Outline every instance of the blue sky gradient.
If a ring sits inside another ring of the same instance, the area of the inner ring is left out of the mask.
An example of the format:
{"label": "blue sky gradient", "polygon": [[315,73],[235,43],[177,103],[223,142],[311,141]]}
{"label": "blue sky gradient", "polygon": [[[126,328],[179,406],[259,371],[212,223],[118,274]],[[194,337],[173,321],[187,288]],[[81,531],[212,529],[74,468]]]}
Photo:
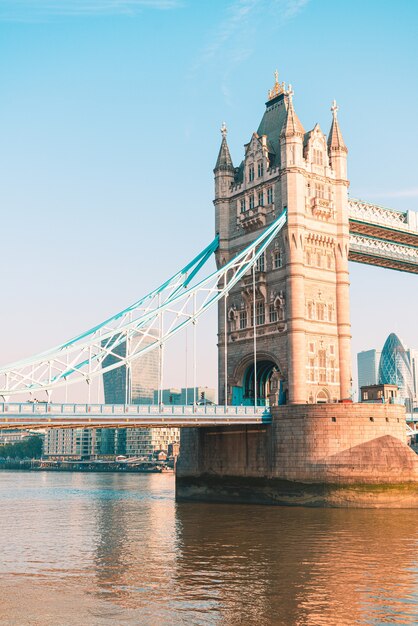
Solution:
{"label": "blue sky gradient", "polygon": [[[0,361],[4,363],[52,346],[105,318],[160,283],[210,241],[213,234],[213,169],[219,146],[221,121],[227,121],[228,139],[235,164],[243,157],[243,145],[258,126],[276,66],[281,80],[293,83],[295,108],[306,130],[318,122],[327,134],[331,121],[330,104],[335,97],[340,107],[339,120],[349,151],[350,195],[401,209],[418,209],[417,105],[418,99],[418,53],[415,33],[418,16],[416,1],[246,0],[38,0],[0,1],[0,162],[2,323],[0,327]],[[396,331],[411,347],[418,347],[418,279],[414,276],[351,264],[353,351],[382,346],[389,332]],[[214,314],[203,325],[198,383],[214,385],[216,381],[216,331]],[[166,384],[183,384],[174,368],[167,372]]]}

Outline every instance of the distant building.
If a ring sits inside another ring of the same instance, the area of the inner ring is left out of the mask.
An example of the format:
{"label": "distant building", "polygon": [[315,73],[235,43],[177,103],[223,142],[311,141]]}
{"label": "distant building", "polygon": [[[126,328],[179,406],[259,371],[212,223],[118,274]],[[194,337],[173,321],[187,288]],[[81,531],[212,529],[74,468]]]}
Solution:
{"label": "distant building", "polygon": [[34,436],[39,436],[43,437],[45,433],[37,431],[38,432],[16,429],[17,430],[11,429],[9,430],[0,430],[0,445],[5,445],[19,443],[30,438]]}
{"label": "distant building", "polygon": [[[203,403],[216,404],[216,392],[214,388],[204,387],[190,387],[181,389],[175,388],[163,389],[161,395],[163,405],[189,405],[193,404],[194,400],[198,403]],[[159,394],[158,390],[154,390],[154,404],[158,403]]]}
{"label": "distant building", "polygon": [[410,362],[411,367],[412,381],[413,389],[414,397],[413,395],[414,407],[418,406],[418,350],[414,349],[409,349],[407,350]]}
{"label": "distant building", "polygon": [[396,385],[386,384],[378,384],[374,385],[370,385],[361,387],[361,402],[369,402],[396,403],[398,395],[398,388]]}
{"label": "distant building", "polygon": [[364,351],[357,354],[359,399],[361,402],[361,388],[365,386],[375,385],[379,382],[378,377],[380,359],[381,351],[373,349]]}
{"label": "distant building", "polygon": [[79,460],[87,459],[94,455],[100,446],[101,429],[74,428],[62,429],[51,428],[46,430],[44,441],[43,456],[49,458],[56,459]]}
{"label": "distant building", "polygon": [[[123,404],[130,401],[136,404],[153,404],[154,389],[158,386],[159,374],[159,350],[155,349],[145,354],[141,357],[131,362],[129,377],[127,374],[125,365],[103,373],[103,379],[105,403],[110,404]],[[103,368],[108,367],[120,361],[120,357],[126,358],[126,342],[124,341],[112,349],[113,354],[106,357],[103,362]],[[137,345],[141,340],[140,336],[131,340],[130,346],[131,352]],[[142,339],[142,345],[146,346],[156,340],[152,337],[146,337]],[[127,383],[130,384],[131,389],[127,389]]]}
{"label": "distant building", "polygon": [[127,429],[126,448],[126,456],[131,457],[143,457],[148,458],[153,456],[157,451],[163,451],[168,455],[169,446],[178,446],[180,441],[180,432],[178,428],[133,428]]}
{"label": "distant building", "polygon": [[412,411],[414,398],[414,387],[411,363],[411,354],[405,348],[396,334],[391,333],[388,337],[382,350],[379,367],[379,383],[385,384],[396,385],[399,390],[399,398],[403,399],[408,412]]}
{"label": "distant building", "polygon": [[363,387],[377,385],[395,385],[399,390],[397,402],[402,401],[410,412],[418,403],[418,350],[406,348],[395,333],[391,333],[386,340],[382,350],[371,349],[357,354],[358,372],[359,400],[363,401],[361,390]]}
{"label": "distant building", "polygon": [[[103,378],[105,397],[105,403],[124,404],[130,395],[131,403],[138,404],[152,404],[158,402],[158,392],[155,391],[158,386],[159,378],[159,350],[152,350],[131,363],[130,378],[131,391],[126,387],[127,379],[125,366],[104,373]],[[178,444],[180,437],[178,428],[131,428],[127,429],[102,429],[101,454],[120,454],[130,457],[148,457],[153,456],[155,452],[162,450],[166,453],[170,444]],[[181,391],[175,389],[167,389],[162,392],[162,404],[180,404]],[[126,352],[126,343],[122,342],[114,351],[125,358]],[[103,363],[103,367],[113,364],[118,360],[116,356],[108,356]],[[140,339],[139,337],[131,343],[133,349]],[[143,340],[144,345],[151,343],[153,338]]]}

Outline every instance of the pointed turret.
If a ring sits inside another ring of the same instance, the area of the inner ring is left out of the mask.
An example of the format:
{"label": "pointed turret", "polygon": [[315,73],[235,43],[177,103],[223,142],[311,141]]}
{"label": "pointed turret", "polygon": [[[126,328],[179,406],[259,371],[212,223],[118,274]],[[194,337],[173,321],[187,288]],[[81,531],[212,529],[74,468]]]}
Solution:
{"label": "pointed turret", "polygon": [[333,116],[332,124],[328,138],[328,148],[330,155],[332,151],[339,151],[348,152],[347,148],[344,142],[337,118],[338,107],[335,100],[334,100],[332,104],[331,109]]}
{"label": "pointed turret", "polygon": [[288,90],[286,94],[288,98],[288,103],[286,117],[280,135],[281,137],[302,136],[306,133],[294,109],[293,102],[293,97],[294,93],[291,85],[289,84]]}
{"label": "pointed turret", "polygon": [[348,150],[344,142],[337,118],[338,107],[335,100],[334,100],[331,107],[333,118],[327,144],[328,146],[328,152],[331,166],[339,179],[347,179],[347,156]]}
{"label": "pointed turret", "polygon": [[294,109],[293,102],[293,89],[289,83],[288,89],[285,93],[287,100],[286,113],[280,135],[281,167],[287,167],[301,164],[303,160],[303,140],[305,131]]}
{"label": "pointed turret", "polygon": [[235,171],[226,138],[227,130],[225,123],[223,123],[221,128],[222,140],[216,164],[214,169],[215,185],[215,228],[221,239],[228,239],[230,217],[229,216],[229,199],[232,186],[234,183]]}
{"label": "pointed turret", "polygon": [[234,172],[234,168],[232,160],[226,138],[227,132],[225,121],[221,126],[222,140],[216,164],[214,169],[214,173],[220,170]]}

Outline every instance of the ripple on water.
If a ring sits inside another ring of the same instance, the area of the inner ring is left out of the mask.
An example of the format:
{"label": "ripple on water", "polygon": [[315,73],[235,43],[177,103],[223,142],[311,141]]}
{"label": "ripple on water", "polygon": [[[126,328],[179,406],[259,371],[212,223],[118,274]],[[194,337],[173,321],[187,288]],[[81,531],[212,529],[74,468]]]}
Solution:
{"label": "ripple on water", "polygon": [[170,475],[56,473],[40,472],[0,472],[0,554],[0,601],[2,624],[82,625],[119,624],[197,624],[201,625],[230,624],[285,625],[418,624],[418,563],[415,555],[418,541],[418,512],[411,510],[336,510],[183,503],[174,503],[174,478]]}

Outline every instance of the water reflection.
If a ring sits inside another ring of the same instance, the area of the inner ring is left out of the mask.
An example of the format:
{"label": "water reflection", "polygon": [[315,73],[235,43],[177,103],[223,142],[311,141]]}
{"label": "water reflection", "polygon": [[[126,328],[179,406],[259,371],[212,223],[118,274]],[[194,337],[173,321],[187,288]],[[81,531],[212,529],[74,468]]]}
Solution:
{"label": "water reflection", "polygon": [[0,567],[1,624],[73,625],[136,624],[155,626],[161,624],[198,624],[204,626],[223,624],[291,625],[418,624],[417,561],[415,555],[418,538],[418,512],[411,510],[384,511],[300,509],[256,506],[173,503],[174,477],[157,475],[0,473],[0,549],[2,556]]}
{"label": "water reflection", "polygon": [[193,600],[206,602],[209,607],[216,601],[223,623],[241,623],[273,624],[340,625],[349,624],[418,623],[416,558],[415,553],[418,537],[415,528],[418,516],[414,511],[331,510],[209,505],[182,504],[177,507],[178,537],[177,575],[180,594]]}

